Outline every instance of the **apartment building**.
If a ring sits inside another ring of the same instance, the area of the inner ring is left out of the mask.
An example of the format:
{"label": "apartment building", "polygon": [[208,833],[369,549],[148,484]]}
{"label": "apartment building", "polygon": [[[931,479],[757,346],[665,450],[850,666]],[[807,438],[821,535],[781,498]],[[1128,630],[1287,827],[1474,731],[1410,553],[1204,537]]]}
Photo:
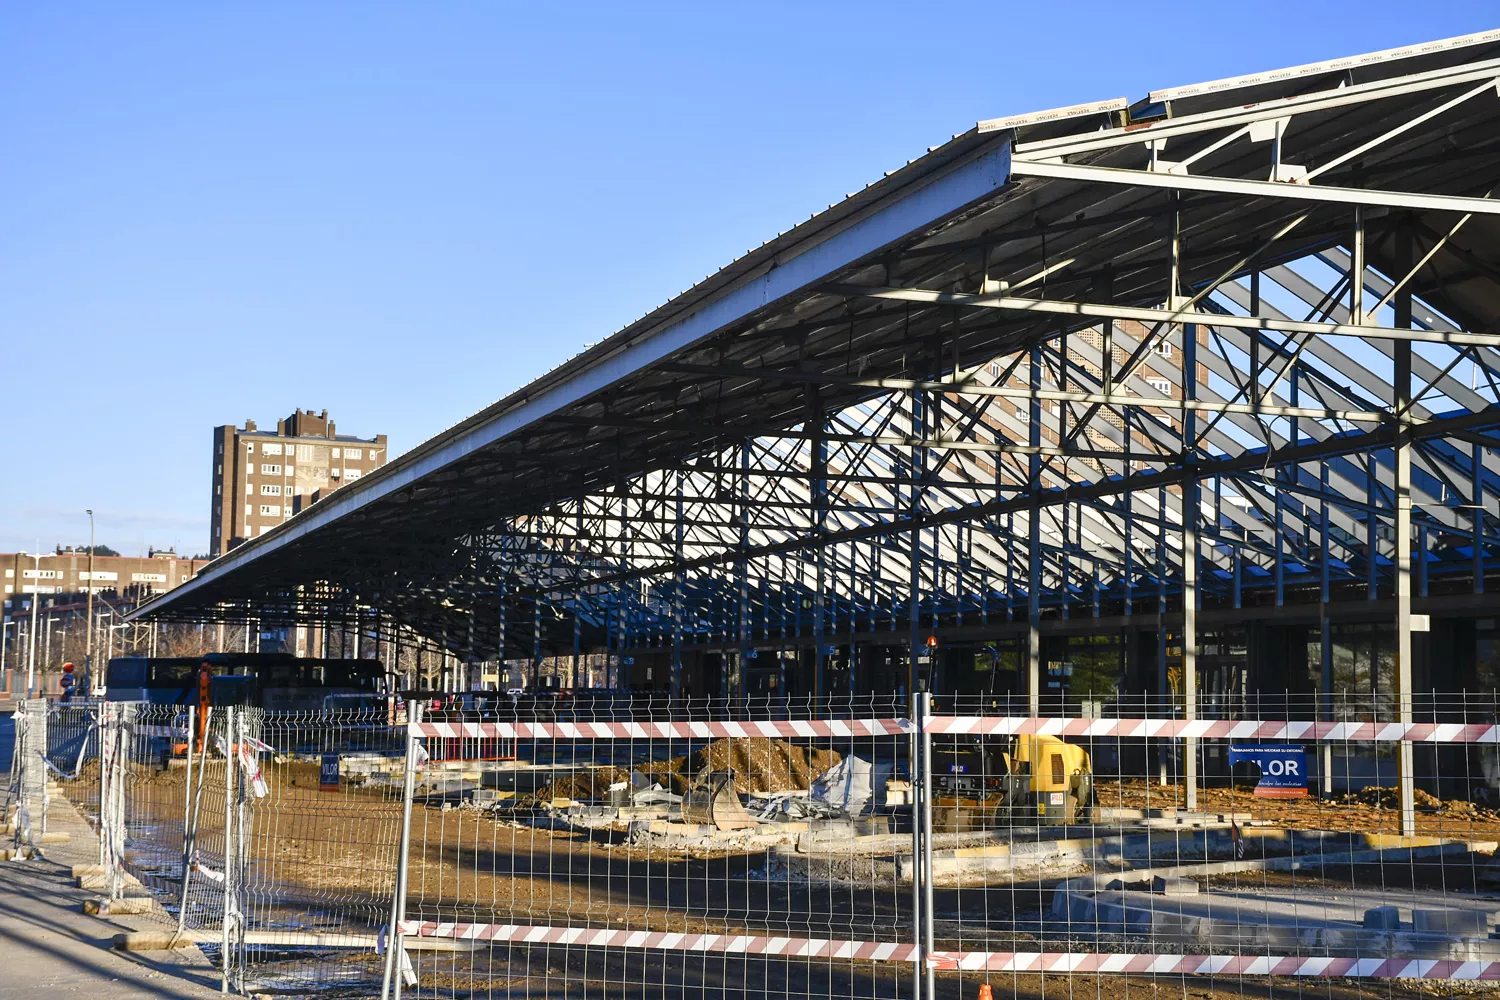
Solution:
{"label": "apartment building", "polygon": [[9,608],[12,595],[55,594],[113,593],[140,598],[171,589],[192,578],[208,561],[178,557],[173,549],[152,550],[144,557],[95,555],[91,572],[88,550],[59,547],[52,554],[0,553],[0,589]]}
{"label": "apartment building", "polygon": [[387,462],[387,436],[382,434],[369,439],[338,434],[328,412],[298,411],[278,422],[275,431],[259,429],[254,420],[246,420],[244,428],[228,425],[215,428],[213,434],[213,484],[210,549],[213,555],[220,556],[247,539],[263,534],[347,483],[354,482]]}

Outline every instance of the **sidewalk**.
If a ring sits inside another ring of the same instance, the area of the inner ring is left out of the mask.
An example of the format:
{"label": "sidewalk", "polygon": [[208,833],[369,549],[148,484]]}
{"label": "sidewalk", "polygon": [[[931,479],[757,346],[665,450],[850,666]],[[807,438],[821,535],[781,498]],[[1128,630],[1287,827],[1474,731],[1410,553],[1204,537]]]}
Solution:
{"label": "sidewalk", "polygon": [[[97,864],[98,840],[71,805],[59,796],[49,805],[49,830],[70,833],[70,843],[47,845],[45,860],[0,863],[0,1000],[89,996],[125,1000],[141,998],[179,998],[195,1000],[219,996],[219,974],[196,948],[167,952],[122,953],[111,949],[112,936],[121,931],[164,928],[163,924],[148,917],[94,917],[81,914],[82,903],[99,893],[78,888],[70,873],[73,864]],[[0,763],[8,770],[13,722],[9,716],[0,717]],[[0,770],[0,790],[8,786],[8,774]]]}

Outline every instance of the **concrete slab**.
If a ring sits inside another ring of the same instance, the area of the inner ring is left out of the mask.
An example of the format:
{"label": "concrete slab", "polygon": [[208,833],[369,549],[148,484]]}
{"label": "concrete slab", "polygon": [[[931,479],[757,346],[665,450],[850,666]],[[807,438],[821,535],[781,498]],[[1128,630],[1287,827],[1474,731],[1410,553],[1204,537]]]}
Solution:
{"label": "concrete slab", "polygon": [[[1244,953],[1268,950],[1272,952],[1378,958],[1447,959],[1465,961],[1500,961],[1500,942],[1487,937],[1500,899],[1448,892],[1441,918],[1435,915],[1422,927],[1404,931],[1390,926],[1390,916],[1431,901],[1431,893],[1413,890],[1322,888],[1311,885],[1293,891],[1275,888],[1210,889],[1194,895],[1164,895],[1142,890],[1057,890],[1045,922],[1047,931],[1077,933],[1150,935],[1161,948],[1204,947]],[[1366,922],[1369,913],[1388,910],[1373,928]]]}

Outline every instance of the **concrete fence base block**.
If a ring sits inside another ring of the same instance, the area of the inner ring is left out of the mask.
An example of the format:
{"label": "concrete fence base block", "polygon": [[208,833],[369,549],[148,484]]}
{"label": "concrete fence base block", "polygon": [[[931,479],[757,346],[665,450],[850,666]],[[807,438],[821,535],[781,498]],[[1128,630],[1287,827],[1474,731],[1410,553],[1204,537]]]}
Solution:
{"label": "concrete fence base block", "polygon": [[[76,878],[77,887],[84,889],[109,890],[109,877],[102,873],[82,875]],[[134,876],[123,872],[120,877],[120,885],[127,889],[142,888],[141,884]]]}
{"label": "concrete fence base block", "polygon": [[138,915],[152,913],[157,908],[153,899],[142,897],[129,897],[114,900],[98,899],[85,901],[81,910],[87,915],[103,916],[118,915]]}
{"label": "concrete fence base block", "polygon": [[137,932],[121,932],[114,935],[112,940],[114,948],[125,951],[158,951],[192,947],[202,943],[208,943],[222,940],[222,935],[214,932],[204,931],[186,931],[180,934],[173,931],[139,931]]}

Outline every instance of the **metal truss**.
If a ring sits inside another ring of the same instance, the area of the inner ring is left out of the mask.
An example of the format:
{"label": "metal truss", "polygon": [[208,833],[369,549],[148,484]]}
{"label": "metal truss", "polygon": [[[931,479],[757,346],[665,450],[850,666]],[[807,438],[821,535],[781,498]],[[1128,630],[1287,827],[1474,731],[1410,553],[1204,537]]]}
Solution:
{"label": "metal truss", "polygon": [[[1025,650],[1033,712],[1040,694],[1039,632],[1069,621],[1111,626],[1146,615],[1178,636],[1190,714],[1201,620],[1229,621],[1249,608],[1308,608],[1326,631],[1331,616],[1377,607],[1397,621],[1400,696],[1410,698],[1412,601],[1479,597],[1500,548],[1500,260],[1492,163],[1500,150],[1499,59],[1468,56],[1317,79],[1245,104],[1202,94],[984,124],[829,214],[832,235],[791,232],[609,341],[380,481],[229,563],[200,586],[143,613],[293,623],[337,621],[476,661],[657,650],[670,657],[675,684],[685,654],[717,651],[743,663],[757,647],[810,649],[812,693],[830,690],[829,661],[873,644],[899,649],[912,675],[927,634],[1014,637]],[[517,431],[489,431],[520,412],[538,414]]]}

